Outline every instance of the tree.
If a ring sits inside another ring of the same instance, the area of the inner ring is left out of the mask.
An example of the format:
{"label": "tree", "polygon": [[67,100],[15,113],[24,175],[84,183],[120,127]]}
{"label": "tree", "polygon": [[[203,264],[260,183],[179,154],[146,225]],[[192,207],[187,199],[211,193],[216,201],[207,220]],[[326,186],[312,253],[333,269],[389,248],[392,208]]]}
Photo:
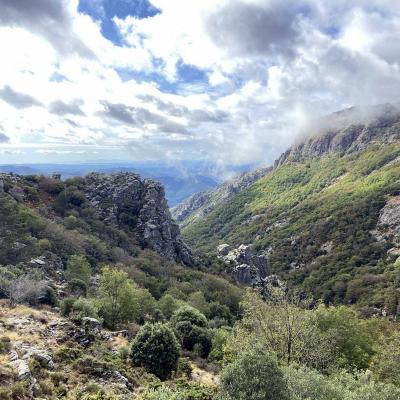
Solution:
{"label": "tree", "polygon": [[364,322],[358,319],[354,311],[349,308],[344,306],[334,307],[327,307],[321,304],[315,312],[317,320],[318,329],[322,332],[328,335],[335,350],[335,358],[343,361],[339,362],[340,366],[350,369],[364,369],[368,368],[370,359],[374,353],[373,344],[373,340],[368,333]]}
{"label": "tree", "polygon": [[115,329],[118,323],[132,321],[138,313],[138,306],[136,302],[135,289],[134,283],[128,279],[128,274],[115,268],[113,268],[106,266],[102,270],[99,287],[99,297],[98,301],[99,305],[99,314],[104,320],[104,324],[111,329]]}
{"label": "tree", "polygon": [[198,291],[191,293],[188,299],[188,303],[193,307],[200,311],[200,312],[204,314],[208,314],[210,310],[210,306],[208,302],[206,300],[203,293],[204,292]]}
{"label": "tree", "polygon": [[400,387],[400,332],[395,332],[389,337],[385,337],[381,338],[381,342],[377,352],[372,358],[371,369],[377,376],[380,380],[392,383]]}
{"label": "tree", "polygon": [[263,348],[258,346],[249,351],[242,353],[238,359],[224,368],[220,376],[221,389],[226,398],[230,400],[288,400],[289,398],[287,385],[282,372],[279,368],[276,359],[271,355],[265,352]]}
{"label": "tree", "polygon": [[304,364],[322,370],[326,370],[332,366],[333,358],[333,351],[329,336],[318,329],[315,313],[311,310],[301,308],[302,302],[297,297],[291,298],[285,292],[278,289],[265,301],[261,299],[258,293],[249,288],[242,303],[243,313],[242,321],[236,327],[234,336],[230,341],[229,346],[234,353],[246,346],[250,347],[255,343],[260,343],[270,352],[276,354],[279,360],[287,364],[295,362]]}
{"label": "tree", "polygon": [[116,268],[107,266],[102,269],[102,274],[100,279],[98,303],[99,314],[104,320],[104,324],[111,329],[115,329],[117,324],[135,321],[143,323],[147,315],[153,314],[156,304],[155,300],[147,289],[138,288],[134,282],[128,278],[128,274]]}
{"label": "tree", "polygon": [[188,350],[193,350],[195,346],[199,348],[200,355],[203,357],[207,357],[211,349],[211,338],[208,328],[208,322],[205,316],[193,307],[187,306],[183,306],[175,312],[171,319],[171,323],[179,338],[183,347]]}
{"label": "tree", "polygon": [[69,258],[67,263],[66,274],[68,281],[79,280],[87,284],[89,283],[91,274],[91,269],[90,265],[85,257],[81,255],[74,255]]}
{"label": "tree", "polygon": [[132,361],[134,365],[144,367],[148,372],[152,373],[163,380],[167,379],[177,368],[180,354],[178,342],[172,330],[167,325],[159,323],[153,324],[146,323],[140,330],[133,342],[131,352]]}
{"label": "tree", "polygon": [[162,312],[164,316],[168,319],[170,319],[174,313],[179,307],[179,303],[171,294],[167,293],[158,301],[158,306]]}
{"label": "tree", "polygon": [[207,319],[203,314],[196,309],[190,306],[183,306],[177,310],[172,317],[171,322],[175,325],[180,322],[186,321],[191,323],[193,325],[200,327],[207,327],[208,324]]}

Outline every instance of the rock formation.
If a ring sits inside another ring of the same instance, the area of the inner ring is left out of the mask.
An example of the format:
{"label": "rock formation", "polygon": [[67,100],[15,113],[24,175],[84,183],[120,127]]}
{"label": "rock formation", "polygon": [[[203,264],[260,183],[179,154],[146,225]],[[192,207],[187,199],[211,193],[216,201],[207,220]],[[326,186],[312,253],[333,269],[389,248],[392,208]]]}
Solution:
{"label": "rock formation", "polygon": [[[355,107],[335,113],[331,114],[309,128],[310,130],[306,132],[307,138],[302,140],[298,144],[293,146],[281,155],[275,162],[275,167],[282,165],[285,161],[301,161],[308,159],[320,157],[332,153],[348,153],[362,150],[367,146],[373,143],[381,143],[388,144],[400,140],[400,110],[396,107],[390,104],[384,104],[363,109]],[[319,134],[312,134],[315,130]]]}
{"label": "rock formation", "polygon": [[270,274],[270,270],[267,259],[264,255],[255,255],[249,246],[241,245],[237,248],[232,248],[227,244],[221,244],[217,249],[219,258],[232,267],[232,275],[237,282],[247,285],[260,285]]}
{"label": "rock formation", "polygon": [[120,173],[110,174],[90,173],[85,178],[84,192],[88,200],[103,222],[119,226],[130,227],[130,233],[134,234],[139,243],[154,250],[163,257],[190,265],[195,261],[190,250],[182,241],[178,225],[172,220],[165,197],[164,188],[160,183],[147,179],[141,180],[138,174],[130,173]]}

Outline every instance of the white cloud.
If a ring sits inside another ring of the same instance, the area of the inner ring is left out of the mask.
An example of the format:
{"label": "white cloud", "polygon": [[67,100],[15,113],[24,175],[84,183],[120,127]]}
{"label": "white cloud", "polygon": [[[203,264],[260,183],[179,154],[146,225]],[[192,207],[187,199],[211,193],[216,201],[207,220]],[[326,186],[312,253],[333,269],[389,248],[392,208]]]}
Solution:
{"label": "white cloud", "polygon": [[[150,0],[160,12],[152,17],[115,19],[123,45],[118,47],[101,34],[101,21],[77,12],[78,0],[0,0],[1,13],[0,20],[0,130],[8,139],[0,144],[10,151],[20,151],[18,146],[46,151],[40,154],[93,156],[115,158],[111,154],[125,147],[136,159],[159,159],[206,158],[221,163],[271,162],[294,138],[309,116],[319,116],[355,104],[394,102],[399,101],[400,85],[400,5],[389,0],[338,0],[334,2],[319,0],[184,0]],[[204,80],[191,80],[182,69],[182,64],[203,73]],[[105,16],[100,1],[96,1],[97,17]],[[169,82],[163,87],[163,78]]]}

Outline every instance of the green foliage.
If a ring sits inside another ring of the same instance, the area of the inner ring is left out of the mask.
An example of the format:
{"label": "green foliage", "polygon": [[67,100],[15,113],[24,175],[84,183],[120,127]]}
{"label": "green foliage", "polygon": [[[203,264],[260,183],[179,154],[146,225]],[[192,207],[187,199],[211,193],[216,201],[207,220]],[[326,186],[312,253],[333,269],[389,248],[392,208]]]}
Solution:
{"label": "green foliage", "polygon": [[171,319],[171,323],[180,340],[183,347],[188,350],[192,350],[196,347],[201,357],[207,357],[211,349],[211,336],[209,330],[207,329],[208,323],[206,317],[196,309],[190,306],[183,306],[174,313]]}
{"label": "green foliage", "polygon": [[337,353],[336,356],[337,359],[342,358],[342,366],[348,369],[354,369],[359,370],[368,368],[370,360],[374,352],[372,339],[369,335],[364,323],[358,319],[354,311],[349,308],[344,306],[336,307],[326,307],[321,305],[316,311],[317,324],[320,331],[328,333],[331,340]]}
{"label": "green foliage", "polygon": [[205,298],[204,293],[201,291],[197,291],[190,294],[187,301],[190,305],[198,310],[202,313],[206,315],[210,312],[210,306],[206,299]]}
{"label": "green foliage", "polygon": [[161,297],[158,302],[158,306],[162,312],[164,316],[168,319],[170,319],[174,313],[179,307],[179,301],[174,298],[173,296],[168,293]]}
{"label": "green foliage", "polygon": [[208,324],[207,319],[201,312],[192,307],[188,306],[183,306],[176,311],[173,315],[171,319],[172,325],[176,325],[181,322],[188,322],[192,325],[200,327],[207,327]]}
{"label": "green foliage", "polygon": [[221,390],[227,399],[238,400],[289,400],[288,389],[283,373],[279,368],[277,362],[274,357],[266,353],[262,347],[255,347],[253,350],[242,353],[238,359],[224,368],[220,376]]}
{"label": "green foliage", "polygon": [[76,300],[76,298],[64,298],[60,303],[60,315],[66,317],[70,315],[73,309],[73,306]]}
{"label": "green foliage", "polygon": [[83,298],[79,298],[73,303],[71,313],[72,313],[74,317],[81,318],[87,317],[94,318],[98,318],[98,311],[95,302],[92,300],[87,299]]}
{"label": "green foliage", "polygon": [[165,380],[177,369],[179,357],[179,344],[172,330],[166,325],[160,323],[152,324],[146,323],[141,329],[135,338],[132,345],[131,354],[132,362],[137,366],[141,366],[161,379]]}
{"label": "green foliage", "polygon": [[69,281],[78,280],[83,282],[87,285],[89,282],[92,271],[90,265],[85,257],[81,255],[74,255],[69,258],[67,265],[66,272],[66,276]]}
{"label": "green foliage", "polygon": [[216,329],[213,333],[212,338],[212,350],[209,355],[210,360],[220,362],[223,360],[225,352],[225,348],[230,332],[225,329],[221,328],[220,329]]}
{"label": "green foliage", "polygon": [[390,195],[396,195],[400,188],[398,177],[400,173],[400,144],[372,146],[361,152],[345,155],[335,154],[316,159],[286,163],[275,169],[229,201],[219,206],[205,217],[190,224],[183,231],[184,238],[196,250],[202,253],[214,253],[218,244],[227,243],[234,245],[253,243],[256,250],[268,250],[271,268],[292,286],[296,286],[329,304],[357,303],[361,307],[369,306],[381,308],[385,306],[385,293],[394,286],[393,259],[385,257],[390,243],[378,242],[370,232],[375,229],[381,209]]}
{"label": "green foliage", "polygon": [[191,377],[193,370],[192,366],[190,363],[189,359],[185,357],[181,357],[180,359],[179,357],[178,365],[177,369],[178,373],[182,375],[188,379],[191,379]]}
{"label": "green foliage", "polygon": [[39,183],[39,188],[44,191],[52,195],[56,195],[60,193],[64,188],[64,184],[60,180],[44,177],[42,177]]}
{"label": "green foliage", "polygon": [[392,383],[400,387],[400,332],[398,330],[388,337],[382,337],[376,352],[372,360],[371,367],[372,370],[376,375],[378,379],[385,382]]}
{"label": "green foliage", "polygon": [[394,400],[398,398],[400,394],[400,389],[392,385],[383,384],[373,380],[369,373],[361,373],[354,375],[343,372],[339,372],[338,374],[328,377],[308,368],[293,366],[283,368],[292,400]]}
{"label": "green foliage", "polygon": [[128,279],[127,273],[115,268],[107,267],[103,267],[99,288],[99,296],[98,300],[99,308],[99,314],[104,320],[104,324],[111,329],[115,329],[118,323],[122,323],[135,320],[138,316],[139,312],[138,310],[139,306],[136,302],[135,289],[134,283]]}
{"label": "green foliage", "polygon": [[167,383],[148,388],[139,396],[138,400],[217,400],[217,393],[216,388],[202,385],[191,382],[179,381]]}
{"label": "green foliage", "polygon": [[249,289],[242,303],[243,313],[243,318],[235,327],[234,333],[226,346],[227,358],[234,357],[244,349],[251,348],[256,344],[262,345],[268,351],[275,354],[282,363],[289,364],[298,362],[315,368],[324,371],[328,370],[336,366],[335,351],[330,335],[319,329],[315,312],[307,308],[308,302],[304,303],[297,298],[290,298],[279,289],[276,291],[282,295],[273,296],[270,300],[264,302],[257,293]]}

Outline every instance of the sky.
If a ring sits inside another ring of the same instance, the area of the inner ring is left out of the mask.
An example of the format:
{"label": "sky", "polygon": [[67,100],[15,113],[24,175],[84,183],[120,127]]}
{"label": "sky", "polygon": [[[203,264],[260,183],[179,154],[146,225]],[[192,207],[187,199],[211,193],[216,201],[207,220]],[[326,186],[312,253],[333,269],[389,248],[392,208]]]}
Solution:
{"label": "sky", "polygon": [[269,164],[292,143],[307,121],[352,106],[400,101],[400,1],[384,0],[37,0],[0,0],[0,164],[11,163],[113,161],[156,161],[204,160],[221,165]]}

